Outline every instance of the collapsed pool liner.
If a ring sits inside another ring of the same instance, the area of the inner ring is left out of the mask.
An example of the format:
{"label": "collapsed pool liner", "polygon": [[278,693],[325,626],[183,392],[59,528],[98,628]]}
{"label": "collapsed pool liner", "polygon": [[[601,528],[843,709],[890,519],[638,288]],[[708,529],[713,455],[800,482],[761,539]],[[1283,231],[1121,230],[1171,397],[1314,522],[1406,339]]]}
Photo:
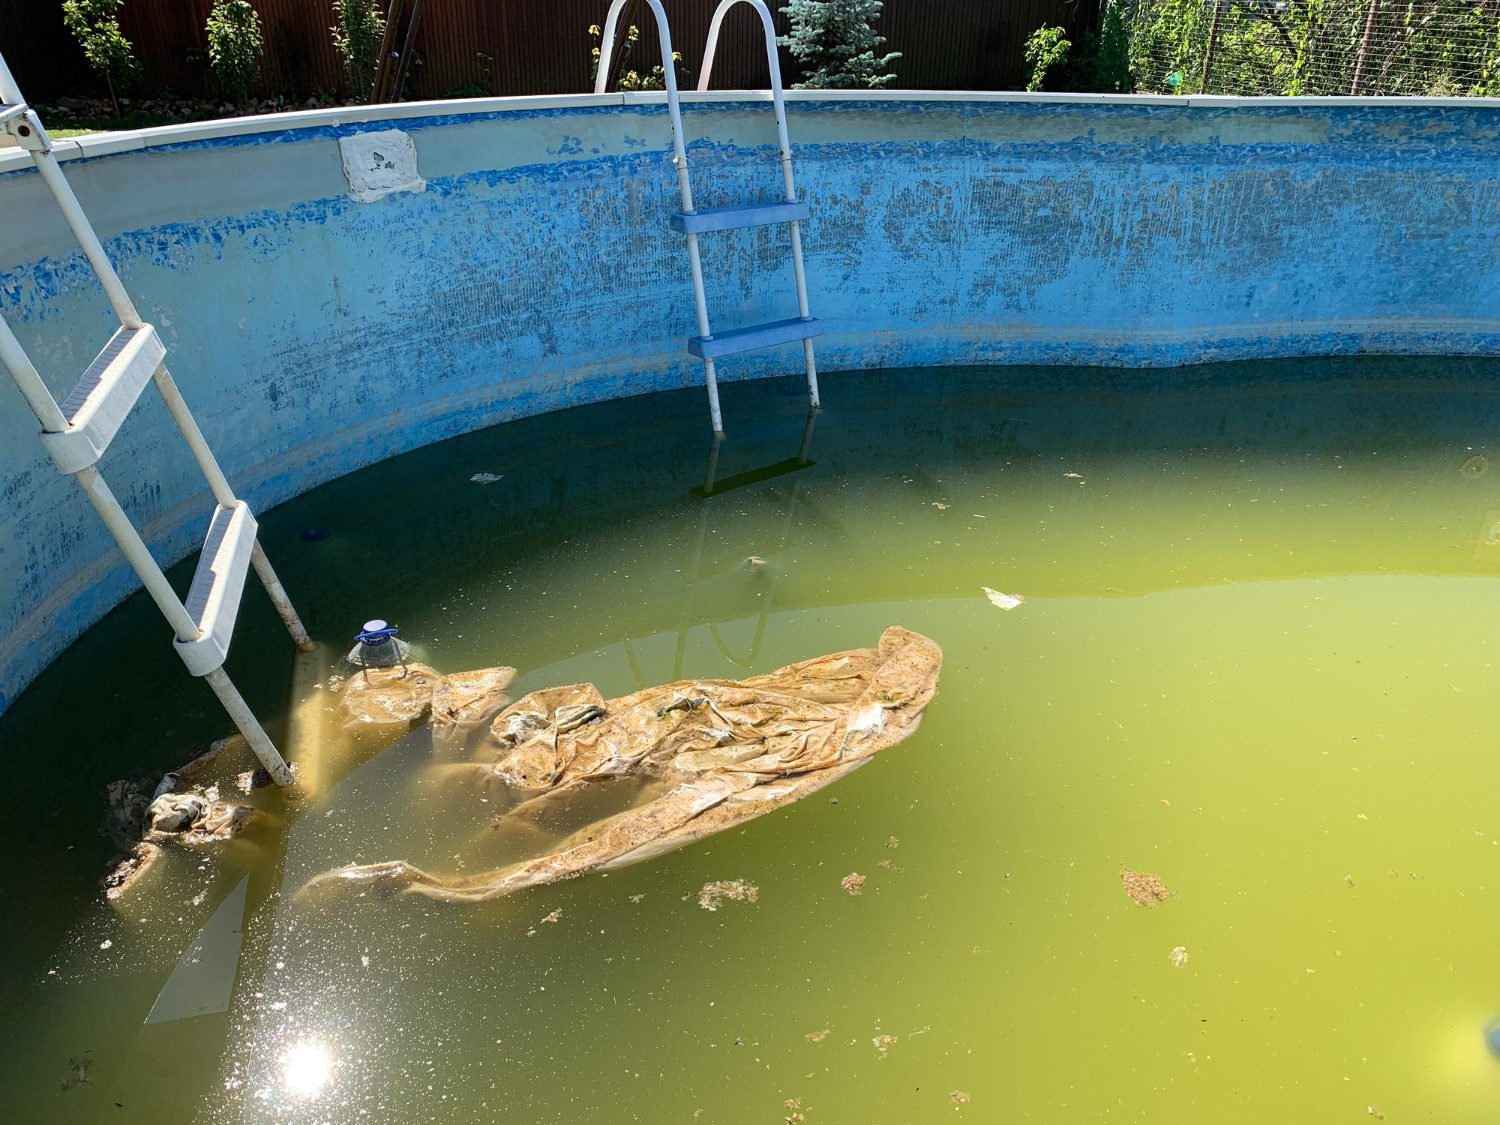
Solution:
{"label": "collapsed pool liner", "polygon": [[483,901],[529,887],[649,859],[787,805],[843,777],[916,730],[923,711],[936,692],[942,656],[936,643],[895,625],[883,631],[878,648],[852,650],[819,657],[748,679],[678,681],[606,701],[590,683],[533,691],[498,714],[478,750],[478,772],[530,795],[500,818],[534,817],[547,804],[610,779],[631,776],[647,780],[646,799],[635,807],[587,825],[548,854],[483,873],[442,878],[400,860],[338,869],[316,877],[308,886],[407,891],[449,901]]}

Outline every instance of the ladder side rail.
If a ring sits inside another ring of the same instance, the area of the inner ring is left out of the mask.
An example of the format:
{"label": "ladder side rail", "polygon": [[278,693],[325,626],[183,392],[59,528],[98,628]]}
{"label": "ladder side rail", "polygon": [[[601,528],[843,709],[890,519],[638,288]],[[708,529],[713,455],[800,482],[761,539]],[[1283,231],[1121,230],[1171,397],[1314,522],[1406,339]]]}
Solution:
{"label": "ladder side rail", "polygon": [[12,104],[24,104],[24,99],[14,78],[3,57],[0,57],[0,102]]}
{"label": "ladder side rail", "polygon": [[[179,641],[193,641],[201,632],[96,467],[88,466],[72,474]],[[279,786],[291,785],[294,779],[286,763],[221,666],[203,676],[257,756]],[[0,357],[46,431],[61,432],[68,423],[6,322],[0,318]]]}
{"label": "ladder side rail", "polygon": [[763,0],[720,0],[711,21],[707,46],[698,84],[698,92],[708,91],[722,23],[729,10],[741,3],[749,3],[759,16],[764,36],[773,106],[777,127],[786,201],[790,203],[797,202],[785,108],[784,93],[773,17]]}
{"label": "ladder side rail", "polygon": [[[764,0],[720,0],[712,18],[698,88],[699,92],[708,91],[722,25],[730,9],[741,3],[749,3],[759,16],[763,30],[786,202],[798,202],[786,116],[785,102],[774,21]],[[789,223],[794,277],[800,319],[811,319],[799,220]],[[814,410],[820,407],[814,344],[810,338],[803,341],[810,405]]]}
{"label": "ladder side rail", "polygon": [[101,285],[122,326],[129,328],[140,328],[144,321],[130,298],[71,187],[50,148],[31,152],[31,157]]}
{"label": "ladder side rail", "polygon": [[67,429],[68,423],[60,407],[5,320],[0,317],[0,359],[9,371],[15,383],[40,423],[44,432],[61,433]]}
{"label": "ladder side rail", "polygon": [[[123,328],[139,330],[145,326],[52,152],[51,142],[36,116],[28,108],[20,126],[11,121],[7,130],[23,144],[99,281]],[[71,473],[176,636],[182,642],[198,641],[203,632],[173,588],[128,516],[95,466],[91,464]],[[290,787],[296,778],[221,665],[201,674],[276,784]],[[0,358],[46,433],[64,433],[70,425],[67,418],[6,321],[0,317]],[[153,377],[221,507],[234,505],[233,493],[164,364],[159,364]],[[257,541],[251,559],[300,649],[313,646]],[[0,103],[24,106],[25,101],[4,59],[0,55]]]}
{"label": "ladder side rail", "polygon": [[[154,377],[158,389],[210,487],[217,504],[223,508],[234,507],[238,499],[167,368],[164,363],[158,368]],[[265,589],[297,648],[302,651],[312,651],[314,644],[258,540],[253,548],[252,563]]]}
{"label": "ladder side rail", "polygon": [[[673,59],[673,48],[668,21],[660,0],[646,0],[656,19],[671,128],[679,194],[683,213],[693,213],[694,207],[681,112],[680,95]],[[686,237],[699,333],[705,339],[712,338],[701,260],[698,235],[690,232]],[[594,92],[600,94],[606,92],[619,20],[627,0],[613,0],[604,24]],[[705,358],[704,365],[713,429],[717,434],[723,431],[714,360]]]}
{"label": "ladder side rail", "polygon": [[[32,151],[31,156],[124,327],[139,328],[143,322],[67,180],[51,151]],[[227,509],[237,504],[236,496],[164,363],[152,378],[219,506]],[[263,550],[257,543],[253,557],[254,567],[296,647],[309,652],[314,645]],[[55,433],[66,428],[66,421],[54,431],[44,420],[43,428]],[[16,378],[23,392],[28,393],[21,377]]]}

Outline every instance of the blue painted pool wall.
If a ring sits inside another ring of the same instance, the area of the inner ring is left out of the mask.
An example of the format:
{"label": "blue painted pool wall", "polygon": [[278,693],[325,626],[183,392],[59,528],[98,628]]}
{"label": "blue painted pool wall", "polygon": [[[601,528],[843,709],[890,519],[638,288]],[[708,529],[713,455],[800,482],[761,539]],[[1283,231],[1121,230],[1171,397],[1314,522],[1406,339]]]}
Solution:
{"label": "blue painted pool wall", "polygon": [[[791,104],[799,181],[814,208],[804,233],[814,312],[828,323],[818,348],[824,369],[991,363],[1095,364],[1140,367],[1305,354],[1500,354],[1500,108],[1386,105],[1202,107],[1163,104],[848,100]],[[666,228],[677,201],[665,112],[658,106],[620,104],[287,129],[67,162],[68,173],[142,310],[166,339],[170,367],[237,488],[261,509],[370,462],[477,427],[569,405],[696,383],[702,370],[682,349],[695,324],[682,238]],[[29,410],[7,378],[0,381],[0,711],[65,646],[136,587],[83,496],[43,458]],[[32,172],[0,174],[0,214],[26,216],[0,228],[0,307],[61,398],[112,330],[108,311]],[[198,547],[211,503],[150,390],[102,467],[165,564]],[[759,104],[692,105],[686,113],[699,206],[772,198],[780,187],[770,114]],[[796,313],[783,228],[704,235],[710,298],[722,328]],[[397,127],[412,134],[428,189],[361,204],[348,197],[336,138],[355,129]],[[796,345],[723,362],[726,381],[798,370]]]}

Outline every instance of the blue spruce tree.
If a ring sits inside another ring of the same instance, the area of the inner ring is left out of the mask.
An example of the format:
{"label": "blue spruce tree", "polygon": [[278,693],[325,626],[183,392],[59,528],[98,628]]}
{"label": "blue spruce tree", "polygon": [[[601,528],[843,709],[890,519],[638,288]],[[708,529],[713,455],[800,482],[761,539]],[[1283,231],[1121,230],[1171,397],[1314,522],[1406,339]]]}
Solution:
{"label": "blue spruce tree", "polygon": [[902,56],[898,53],[876,54],[886,40],[872,29],[871,23],[879,17],[883,7],[883,0],[790,0],[780,11],[791,20],[791,32],[779,40],[802,65],[804,76],[795,88],[808,89],[878,88],[893,82],[896,76],[886,72],[892,62]]}

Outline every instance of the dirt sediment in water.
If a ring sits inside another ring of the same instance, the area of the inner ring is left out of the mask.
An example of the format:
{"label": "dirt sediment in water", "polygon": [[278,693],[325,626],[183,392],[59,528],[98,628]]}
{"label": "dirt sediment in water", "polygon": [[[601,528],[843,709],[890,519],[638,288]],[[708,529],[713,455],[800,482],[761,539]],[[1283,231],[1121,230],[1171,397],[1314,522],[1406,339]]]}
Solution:
{"label": "dirt sediment in water", "polygon": [[1127,870],[1121,873],[1121,878],[1127,894],[1138,906],[1155,906],[1171,897],[1172,893],[1156,875]]}

